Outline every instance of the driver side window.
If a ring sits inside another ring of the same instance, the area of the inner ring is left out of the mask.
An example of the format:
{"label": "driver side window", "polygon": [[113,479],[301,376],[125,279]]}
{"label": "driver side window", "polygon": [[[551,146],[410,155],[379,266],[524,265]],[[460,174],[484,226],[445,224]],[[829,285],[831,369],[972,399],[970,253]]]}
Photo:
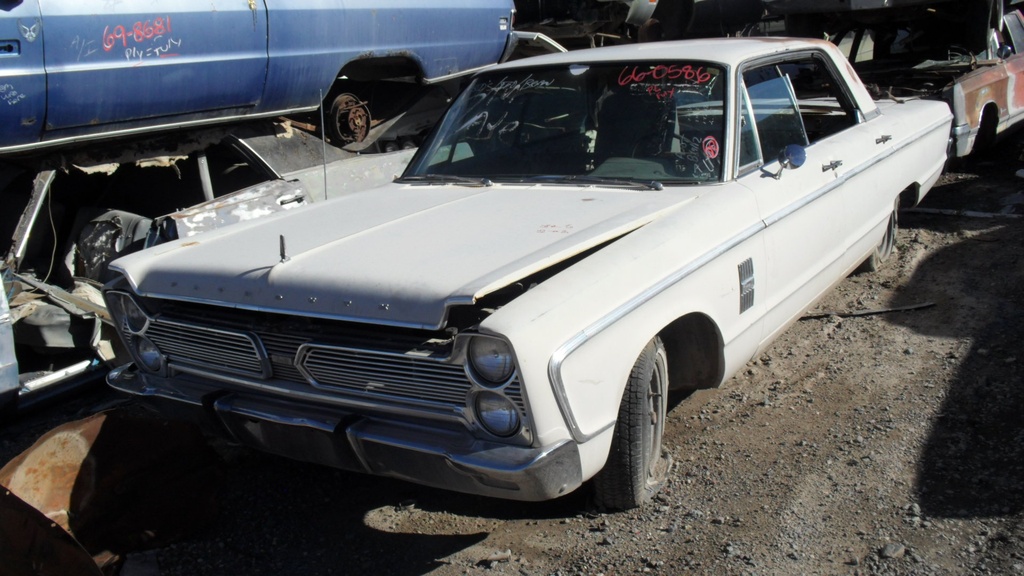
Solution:
{"label": "driver side window", "polygon": [[765,162],[769,162],[778,157],[780,151],[790,144],[808,145],[808,140],[789,75],[783,73],[779,65],[772,65],[753,69],[743,73],[743,79],[756,126],[761,155]]}
{"label": "driver side window", "polygon": [[862,117],[847,94],[839,88],[843,84],[836,81],[834,73],[824,61],[812,54],[795,56],[791,59],[753,67],[743,71],[740,85],[741,113],[739,160],[740,170],[756,165],[759,156],[763,163],[769,163],[777,159],[781,151],[790,145],[809,146],[857,124]]}

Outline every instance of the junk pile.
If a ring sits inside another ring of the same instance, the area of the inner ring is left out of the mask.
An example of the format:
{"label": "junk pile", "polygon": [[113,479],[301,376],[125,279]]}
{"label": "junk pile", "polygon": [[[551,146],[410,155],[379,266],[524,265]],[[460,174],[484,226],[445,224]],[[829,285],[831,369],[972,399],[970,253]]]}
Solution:
{"label": "junk pile", "polygon": [[118,575],[127,554],[165,546],[193,534],[212,521],[216,513],[216,497],[223,475],[219,459],[196,428],[186,423],[159,419],[127,409],[115,409],[62,425],[44,434],[36,443],[0,469],[0,564],[8,576],[71,575]]}

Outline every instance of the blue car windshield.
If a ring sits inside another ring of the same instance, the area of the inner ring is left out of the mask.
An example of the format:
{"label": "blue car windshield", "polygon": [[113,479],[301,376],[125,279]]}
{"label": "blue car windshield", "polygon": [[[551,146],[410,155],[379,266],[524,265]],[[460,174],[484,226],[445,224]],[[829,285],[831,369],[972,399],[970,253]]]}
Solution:
{"label": "blue car windshield", "polygon": [[564,66],[490,72],[477,77],[452,106],[429,141],[424,144],[404,174],[404,179],[458,177],[482,179],[495,182],[516,182],[572,180],[591,182],[604,179],[671,184],[688,184],[720,181],[725,123],[723,99],[725,84],[721,68],[702,62],[663,62],[657,61]]}

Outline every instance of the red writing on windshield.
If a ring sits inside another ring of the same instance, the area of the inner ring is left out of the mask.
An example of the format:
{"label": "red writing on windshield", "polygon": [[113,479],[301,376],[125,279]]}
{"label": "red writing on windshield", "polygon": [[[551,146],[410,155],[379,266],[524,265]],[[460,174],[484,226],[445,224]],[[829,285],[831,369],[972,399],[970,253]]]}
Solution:
{"label": "red writing on windshield", "polygon": [[639,66],[625,67],[619,74],[618,81],[620,86],[654,80],[683,80],[700,84],[708,83],[712,78],[712,74],[706,71],[704,67],[694,67],[690,65],[659,65],[643,69]]}

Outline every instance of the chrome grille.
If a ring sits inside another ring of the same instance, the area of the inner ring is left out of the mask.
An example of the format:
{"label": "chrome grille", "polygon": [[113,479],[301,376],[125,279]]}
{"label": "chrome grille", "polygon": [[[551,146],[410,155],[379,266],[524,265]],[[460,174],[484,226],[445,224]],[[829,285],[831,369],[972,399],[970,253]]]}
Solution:
{"label": "chrome grille", "polygon": [[455,405],[464,405],[466,396],[471,386],[461,365],[445,364],[437,361],[371,351],[331,347],[309,346],[300,353],[300,363],[315,386],[353,393],[368,394]]}
{"label": "chrome grille", "polygon": [[261,340],[269,358],[274,378],[290,381],[303,383],[307,381],[294,362],[299,347],[310,341],[308,337],[277,333],[258,333],[257,337]]}
{"label": "chrome grille", "polygon": [[208,367],[214,370],[262,377],[267,375],[264,358],[260,347],[252,335],[240,332],[221,330],[165,320],[150,322],[145,334],[171,362],[179,362]]}
{"label": "chrome grille", "polygon": [[[442,406],[458,408],[466,406],[467,394],[474,388],[460,363],[449,363],[450,358],[457,355],[451,341],[443,343],[436,332],[374,332],[362,327],[311,321],[293,322],[254,313],[173,303],[165,306],[164,314],[152,319],[145,333],[172,362],[201,367],[213,375],[220,373],[248,376],[262,381],[261,386],[274,386],[274,382],[312,386],[325,393],[369,399],[381,404],[396,403],[420,405],[429,410]],[[517,377],[502,389],[525,416],[525,399]],[[221,327],[203,326],[198,322],[216,322]],[[180,317],[185,316],[190,320],[172,319],[167,312]]]}

